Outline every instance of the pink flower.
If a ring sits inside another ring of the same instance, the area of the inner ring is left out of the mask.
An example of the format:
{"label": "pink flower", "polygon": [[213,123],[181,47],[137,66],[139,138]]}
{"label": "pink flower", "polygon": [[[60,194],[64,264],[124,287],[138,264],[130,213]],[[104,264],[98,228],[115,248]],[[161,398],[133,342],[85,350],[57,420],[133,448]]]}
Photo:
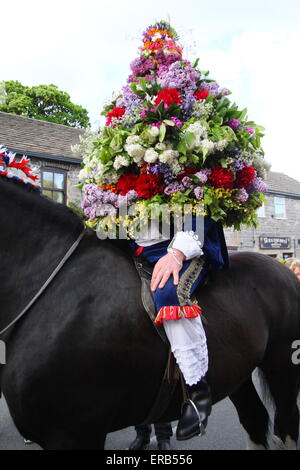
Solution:
{"label": "pink flower", "polygon": [[256,132],[250,127],[245,127],[245,128],[249,134],[253,134]]}
{"label": "pink flower", "polygon": [[228,121],[228,125],[233,129],[235,130],[239,127],[240,123],[241,122],[237,119],[233,118]]}

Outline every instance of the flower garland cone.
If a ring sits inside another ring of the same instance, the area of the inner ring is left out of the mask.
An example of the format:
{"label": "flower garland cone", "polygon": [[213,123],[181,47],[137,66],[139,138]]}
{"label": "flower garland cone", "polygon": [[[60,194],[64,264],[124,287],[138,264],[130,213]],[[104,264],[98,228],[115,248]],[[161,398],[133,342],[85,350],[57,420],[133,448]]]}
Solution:
{"label": "flower garland cone", "polygon": [[[267,168],[260,142],[264,129],[247,119],[247,109],[241,110],[228,99],[230,91],[222,87],[205,72],[198,69],[198,59],[193,64],[184,58],[177,33],[167,22],[162,21],[150,26],[144,33],[139,56],[130,63],[131,72],[121,92],[107,105],[102,113],[106,118],[106,124],[100,132],[100,137],[89,152],[85,154],[83,162],[84,167],[80,174],[84,194],[82,206],[89,226],[106,230],[113,226],[122,227],[130,237],[137,222],[140,226],[147,221],[151,208],[155,205],[191,204],[194,213],[206,215],[226,226],[240,229],[241,224],[256,225],[256,209],[261,206],[264,199],[263,193],[268,189],[265,180]],[[120,209],[125,204],[139,208],[130,214],[120,216]]]}

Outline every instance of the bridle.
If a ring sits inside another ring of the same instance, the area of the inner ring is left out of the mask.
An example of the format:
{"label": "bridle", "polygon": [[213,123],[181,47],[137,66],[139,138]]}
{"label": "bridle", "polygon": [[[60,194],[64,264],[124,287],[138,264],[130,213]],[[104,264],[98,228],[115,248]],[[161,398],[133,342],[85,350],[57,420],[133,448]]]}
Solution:
{"label": "bridle", "polygon": [[64,265],[74,252],[78,246],[84,235],[86,231],[85,227],[76,240],[66,253],[52,273],[36,294],[34,296],[25,307],[17,316],[17,317],[13,320],[4,328],[0,331],[0,335],[1,335],[14,325],[18,321],[24,316],[46,289]]}

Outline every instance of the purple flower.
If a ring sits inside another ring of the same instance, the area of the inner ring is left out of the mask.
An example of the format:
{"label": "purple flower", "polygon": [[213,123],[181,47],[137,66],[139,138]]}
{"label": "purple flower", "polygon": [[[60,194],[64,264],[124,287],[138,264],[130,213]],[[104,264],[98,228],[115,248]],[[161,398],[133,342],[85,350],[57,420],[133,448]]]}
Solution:
{"label": "purple flower", "polygon": [[116,215],[116,208],[109,204],[100,204],[96,209],[95,215],[98,217],[102,217],[107,216],[107,215],[112,216]]}
{"label": "purple flower", "polygon": [[104,194],[103,199],[103,203],[111,204],[115,205],[118,197],[116,194],[109,191],[105,191]]}
{"label": "purple flower", "polygon": [[166,195],[170,195],[174,193],[179,191],[183,191],[185,189],[183,185],[180,182],[176,181],[172,183],[165,188],[164,191]]}
{"label": "purple flower", "polygon": [[203,170],[200,171],[196,173],[195,172],[195,176],[199,179],[201,184],[203,184],[207,182],[208,178],[208,177],[207,173]]}
{"label": "purple flower", "polygon": [[260,177],[255,177],[253,181],[249,187],[248,186],[247,191],[250,193],[261,192],[265,193],[268,189],[268,186],[266,182]]}
{"label": "purple flower", "polygon": [[155,69],[155,65],[153,61],[143,56],[141,56],[132,61],[130,65],[133,75],[138,76],[140,77],[145,75],[148,72]]}
{"label": "purple flower", "polygon": [[254,134],[256,132],[250,127],[246,126],[245,128],[248,133],[250,134]]}
{"label": "purple flower", "polygon": [[163,65],[159,68],[158,73],[159,82],[163,88],[172,88],[179,89],[187,93],[191,93],[198,88],[196,84],[200,77],[200,73],[193,68],[188,61],[177,61],[172,63],[169,67]]}
{"label": "purple flower", "polygon": [[116,102],[116,106],[120,107],[124,107],[126,110],[126,116],[134,114],[135,110],[140,106],[143,101],[140,97],[135,94],[128,85],[122,88],[123,96],[119,98]]}
{"label": "purple flower", "polygon": [[203,188],[202,188],[198,186],[194,190],[194,192],[196,199],[200,200],[203,199],[204,192]]}
{"label": "purple flower", "polygon": [[155,58],[157,61],[159,65],[159,67],[164,65],[165,66],[169,66],[173,63],[181,59],[178,53],[163,53],[165,52],[161,50],[157,52]]}
{"label": "purple flower", "polygon": [[164,183],[166,184],[170,184],[173,180],[174,178],[172,174],[172,169],[168,166],[160,162],[158,163],[150,164],[147,169],[147,173],[158,174],[162,175]]}
{"label": "purple flower", "polygon": [[182,184],[187,188],[191,188],[193,187],[193,183],[190,177],[186,176],[182,178]]}
{"label": "purple flower", "polygon": [[237,119],[233,118],[228,121],[228,127],[229,125],[232,129],[236,130],[239,127],[240,123],[241,122]]}
{"label": "purple flower", "polygon": [[174,122],[175,125],[179,128],[181,128],[183,124],[181,120],[180,120],[176,117],[171,117],[170,120]]}
{"label": "purple flower", "polygon": [[184,118],[187,120],[190,118],[193,108],[194,102],[195,104],[196,99],[193,93],[187,93],[185,97],[185,100],[181,106],[181,108],[183,111]]}
{"label": "purple flower", "polygon": [[202,82],[200,88],[200,90],[206,90],[215,97],[219,95],[220,91],[220,87],[218,83],[214,81],[210,82]]}
{"label": "purple flower", "polygon": [[236,162],[234,164],[235,169],[238,171],[242,170],[244,168],[245,164],[240,160],[236,160]]}
{"label": "purple flower", "polygon": [[220,88],[219,90],[219,94],[220,93],[224,96],[231,94],[230,90],[226,88]]}
{"label": "purple flower", "polygon": [[247,192],[244,188],[240,188],[242,189],[239,189],[236,195],[236,199],[241,202],[246,202],[248,200],[249,196]]}

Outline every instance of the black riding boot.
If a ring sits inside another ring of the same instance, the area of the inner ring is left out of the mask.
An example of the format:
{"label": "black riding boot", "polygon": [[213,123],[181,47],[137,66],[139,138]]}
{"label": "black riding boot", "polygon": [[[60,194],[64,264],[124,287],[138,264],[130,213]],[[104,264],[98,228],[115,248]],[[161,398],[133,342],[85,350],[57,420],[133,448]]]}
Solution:
{"label": "black riding boot", "polygon": [[182,415],[178,423],[176,434],[177,440],[186,440],[192,438],[193,436],[205,434],[205,429],[207,424],[208,416],[210,415],[212,407],[212,402],[210,388],[205,378],[204,378],[194,386],[187,386],[188,398],[182,405]]}

